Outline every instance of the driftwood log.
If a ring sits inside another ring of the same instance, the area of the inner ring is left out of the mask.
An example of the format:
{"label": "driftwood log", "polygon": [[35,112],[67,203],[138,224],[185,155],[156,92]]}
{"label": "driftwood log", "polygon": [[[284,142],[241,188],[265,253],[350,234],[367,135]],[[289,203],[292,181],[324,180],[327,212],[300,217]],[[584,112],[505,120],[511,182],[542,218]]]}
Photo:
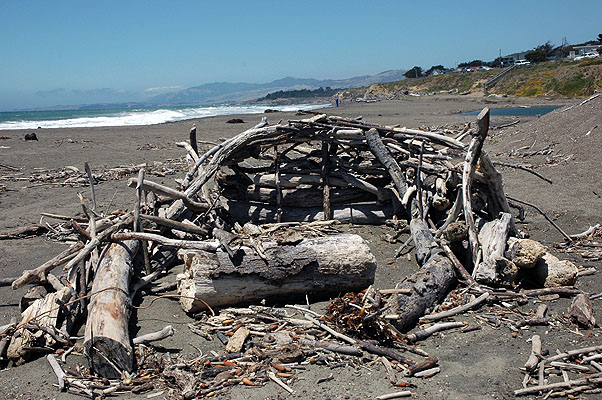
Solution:
{"label": "driftwood log", "polygon": [[397,285],[397,289],[409,289],[409,294],[401,293],[392,297],[388,303],[391,307],[391,312],[397,315],[397,319],[392,321],[397,329],[404,330],[411,327],[426,313],[427,309],[444,299],[456,282],[456,275],[454,265],[435,241],[427,226],[426,222],[418,218],[414,218],[410,224],[411,233],[416,247],[416,257],[421,268],[402,283]]}
{"label": "driftwood log", "polygon": [[[339,221],[343,223],[350,223],[364,225],[378,225],[393,217],[393,210],[391,206],[381,206],[373,204],[358,204],[347,206],[331,206],[331,219]],[[278,212],[276,207],[249,202],[233,201],[228,201],[225,207],[232,216],[237,220],[242,222],[267,223],[277,222],[277,216]],[[281,222],[305,222],[320,221],[324,220],[323,207],[308,208],[294,207],[287,207],[282,210]]]}
{"label": "driftwood log", "polygon": [[206,308],[206,303],[212,307],[244,303],[265,298],[269,296],[289,296],[313,292],[331,292],[340,293],[345,291],[360,290],[372,284],[376,267],[375,259],[365,241],[358,235],[343,234],[335,236],[308,239],[304,239],[296,245],[279,245],[275,242],[261,242],[265,259],[259,256],[254,249],[242,246],[236,253],[234,258],[230,258],[227,252],[220,249],[216,252],[181,250],[179,254],[185,264],[185,270],[183,274],[178,275],[178,293],[184,297],[179,301],[186,312],[195,312]]}
{"label": "driftwood log", "polygon": [[92,296],[89,303],[84,345],[85,351],[91,370],[104,377],[111,378],[120,377],[123,371],[131,372],[133,367],[133,354],[128,327],[130,313],[129,302],[129,291],[130,277],[132,273],[132,260],[138,250],[139,242],[135,240],[130,240],[122,242],[113,243],[103,255],[92,285]]}
{"label": "driftwood log", "polygon": [[514,263],[503,257],[508,237],[512,222],[512,215],[508,213],[501,213],[500,218],[489,222],[484,223],[479,232],[478,237],[480,243],[482,247],[483,260],[476,268],[474,275],[476,280],[480,283],[491,285],[497,285],[512,282],[518,273],[518,269]]}

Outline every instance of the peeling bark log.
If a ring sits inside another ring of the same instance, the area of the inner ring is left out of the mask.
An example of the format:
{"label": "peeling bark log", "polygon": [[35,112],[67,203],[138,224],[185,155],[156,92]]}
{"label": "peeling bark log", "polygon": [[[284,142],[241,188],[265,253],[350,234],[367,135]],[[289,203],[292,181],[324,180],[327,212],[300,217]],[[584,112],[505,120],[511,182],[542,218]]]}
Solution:
{"label": "peeling bark log", "polygon": [[518,267],[508,259],[504,258],[504,253],[508,237],[512,222],[512,216],[508,213],[502,213],[499,219],[485,223],[482,227],[478,235],[479,241],[482,247],[483,260],[477,267],[473,274],[478,282],[490,285],[508,285],[513,281],[518,272]]}
{"label": "peeling bark log", "polygon": [[309,292],[339,292],[357,290],[367,287],[373,282],[376,265],[375,260],[367,244],[360,236],[347,234],[321,238],[305,239],[294,246],[281,246],[274,242],[262,242],[263,252],[266,259],[261,258],[252,248],[242,247],[232,260],[221,248],[215,253],[200,251],[180,251],[179,256],[184,259],[185,269],[183,274],[178,275],[178,293],[186,297],[179,301],[186,312],[195,312],[206,308],[201,299],[212,307],[236,304],[257,300],[273,295],[287,296]]}
{"label": "peeling bark log", "polygon": [[[58,305],[66,302],[70,299],[72,294],[69,288],[65,288],[58,292],[51,293],[42,298],[35,301],[22,313],[21,326],[34,322],[40,327],[47,327],[53,330],[60,328],[61,318],[59,318],[60,310]],[[24,327],[20,327],[14,334],[7,350],[7,354],[8,358],[15,360],[28,358],[29,352],[28,348],[33,347],[51,347],[56,343],[55,339],[50,335],[39,332],[33,333]]]}
{"label": "peeling bark log", "polygon": [[129,305],[129,284],[132,271],[132,260],[138,250],[139,242],[134,240],[112,244],[105,253],[97,270],[92,288],[93,295],[90,299],[84,342],[85,353],[92,371],[108,378],[115,378],[120,377],[122,371],[131,372],[133,367],[133,352],[129,335],[128,325],[130,312]]}

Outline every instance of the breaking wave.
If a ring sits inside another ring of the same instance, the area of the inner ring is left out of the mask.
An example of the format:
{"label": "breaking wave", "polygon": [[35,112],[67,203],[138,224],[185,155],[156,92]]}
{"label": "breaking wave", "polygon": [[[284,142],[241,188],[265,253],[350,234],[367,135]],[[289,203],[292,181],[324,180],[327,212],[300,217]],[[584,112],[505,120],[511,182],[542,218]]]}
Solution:
{"label": "breaking wave", "polygon": [[267,109],[275,109],[282,111],[312,110],[330,106],[330,104],[297,104],[295,105],[276,106],[262,105],[227,105],[192,107],[127,110],[85,110],[63,111],[43,111],[4,113],[0,116],[0,130],[48,128],[103,127],[118,126],[151,125],[184,120],[224,115],[241,114],[255,114],[262,113]]}

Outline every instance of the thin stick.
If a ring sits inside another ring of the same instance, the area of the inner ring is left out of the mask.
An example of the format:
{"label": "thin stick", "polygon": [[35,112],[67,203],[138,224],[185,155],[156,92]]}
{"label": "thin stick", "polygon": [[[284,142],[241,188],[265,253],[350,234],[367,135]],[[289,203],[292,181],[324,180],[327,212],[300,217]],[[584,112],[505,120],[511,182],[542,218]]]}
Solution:
{"label": "thin stick", "polygon": [[357,344],[356,340],[350,337],[340,333],[334,330],[326,325],[321,323],[317,320],[307,315],[303,316],[315,325],[323,329],[332,335],[338,338],[351,344]]}
{"label": "thin stick", "polygon": [[280,223],[282,218],[282,193],[280,181],[280,172],[278,156],[278,147],[274,145],[274,150],[273,157],[275,172],[275,182],[277,199],[277,222]]}
{"label": "thin stick", "polygon": [[579,379],[556,383],[531,387],[520,389],[514,391],[514,395],[518,396],[536,393],[553,389],[564,388],[581,385],[592,384],[598,384],[602,383],[602,379],[601,374],[594,374],[587,378]]}
{"label": "thin stick", "polygon": [[[140,212],[141,202],[143,195],[142,191],[144,181],[145,171],[143,167],[139,171],[136,188],[136,196],[137,202],[135,210],[134,219],[134,231],[139,232],[143,231],[142,230]],[[142,247],[145,270],[147,275],[151,273],[152,271],[149,255],[148,244],[144,239],[141,243]],[[195,136],[196,134],[196,128],[195,130]],[[192,139],[192,132],[191,137]]]}
{"label": "thin stick", "polygon": [[329,162],[328,141],[322,141],[322,162],[321,175],[323,188],[322,192],[323,198],[323,202],[324,220],[326,221],[331,219],[330,196],[330,190],[328,173],[329,167]]}
{"label": "thin stick", "polygon": [[559,359],[567,358],[572,356],[577,355],[593,352],[597,352],[601,350],[602,350],[602,345],[598,345],[600,346],[595,346],[577,349],[569,351],[553,356],[546,358],[548,359],[543,360],[548,363]]}
{"label": "thin stick", "polygon": [[64,391],[66,389],[65,384],[65,379],[66,375],[56,360],[53,355],[49,354],[48,356],[47,354],[47,359],[56,376],[57,376],[59,389],[60,391]]}
{"label": "thin stick", "polygon": [[470,285],[479,288],[479,285],[461,263],[448,245],[447,241],[441,240],[440,243],[442,248],[448,257],[452,262],[456,268],[456,269],[463,279]]}
{"label": "thin stick", "polygon": [[417,331],[411,334],[407,335],[408,341],[414,342],[425,339],[433,334],[442,330],[446,330],[465,326],[465,323],[461,322],[450,322],[446,323],[441,323],[435,324],[426,329]]}
{"label": "thin stick", "polygon": [[534,208],[549,222],[564,236],[567,241],[572,242],[573,240],[570,236],[559,227],[553,220],[548,217],[546,213],[537,206],[531,203],[511,197],[512,196],[505,195],[508,199]]}
{"label": "thin stick", "polygon": [[268,374],[269,378],[276,383],[281,387],[291,394],[295,394],[295,391],[287,385],[281,380],[271,371],[269,371]]}
{"label": "thin stick", "polygon": [[530,173],[551,184],[553,184],[553,181],[548,178],[545,177],[537,172],[531,168],[522,165],[506,163],[497,161],[494,161],[493,164],[516,169],[519,169]]}
{"label": "thin stick", "polygon": [[474,300],[462,306],[458,307],[442,312],[435,314],[427,315],[421,318],[424,320],[431,321],[435,321],[452,316],[459,314],[476,307],[486,301],[489,296],[489,292],[485,292],[478,297]]}
{"label": "thin stick", "polygon": [[92,209],[95,213],[97,210],[97,206],[95,193],[94,184],[94,179],[90,168],[87,162],[84,163],[85,171],[86,171],[90,186],[91,194],[92,205],[93,207]]}
{"label": "thin stick", "polygon": [[400,398],[405,397],[410,397],[414,394],[410,391],[399,391],[401,392],[396,392],[388,394],[382,395],[376,397],[376,400],[384,400]]}
{"label": "thin stick", "polygon": [[154,341],[158,341],[174,335],[175,331],[170,324],[159,331],[139,336],[133,339],[133,344],[146,344]]}
{"label": "thin stick", "polygon": [[47,273],[53,269],[69,261],[76,257],[78,252],[84,248],[84,245],[80,242],[78,242],[40,266],[32,270],[25,270],[20,277],[15,280],[11,285],[13,289],[19,289],[27,284],[35,281],[40,282],[44,281]]}
{"label": "thin stick", "polygon": [[424,146],[424,139],[421,143],[419,159],[418,165],[416,171],[416,183],[417,189],[418,203],[420,218],[424,220],[425,216],[423,206],[422,190],[421,173],[423,160]]}
{"label": "thin stick", "polygon": [[112,234],[110,238],[113,241],[136,240],[146,240],[153,241],[168,247],[177,247],[187,249],[191,249],[211,251],[216,251],[220,245],[218,241],[210,242],[186,240],[180,240],[167,238],[163,236],[155,234],[140,232],[124,232],[122,233]]}

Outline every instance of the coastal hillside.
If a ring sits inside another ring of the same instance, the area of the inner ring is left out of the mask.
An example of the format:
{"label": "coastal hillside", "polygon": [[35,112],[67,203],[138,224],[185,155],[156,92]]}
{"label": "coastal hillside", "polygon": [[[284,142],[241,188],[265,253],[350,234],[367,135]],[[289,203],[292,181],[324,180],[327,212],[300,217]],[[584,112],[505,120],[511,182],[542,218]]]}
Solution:
{"label": "coastal hillside", "polygon": [[188,105],[199,104],[210,104],[230,102],[241,102],[259,98],[278,91],[307,90],[330,87],[335,88],[364,87],[375,83],[397,81],[404,79],[405,70],[389,70],[373,75],[366,75],[343,79],[329,79],[321,80],[310,78],[298,78],[288,77],[265,83],[242,83],[218,82],[210,83],[156,96],[146,101],[153,104],[169,104],[173,105],[184,104]]}
{"label": "coastal hillside", "polygon": [[[488,93],[492,94],[531,97],[541,96],[556,97],[574,97],[591,95],[597,90],[602,90],[602,58],[580,61],[548,62],[517,68],[502,78],[493,86],[489,88]],[[461,73],[452,73],[385,83],[379,83],[361,88],[344,90],[338,93],[341,98],[346,99],[362,98],[367,99],[376,99],[395,98],[412,93],[429,93],[445,91],[461,93],[482,93],[485,82],[499,72],[499,70],[482,71]]]}

